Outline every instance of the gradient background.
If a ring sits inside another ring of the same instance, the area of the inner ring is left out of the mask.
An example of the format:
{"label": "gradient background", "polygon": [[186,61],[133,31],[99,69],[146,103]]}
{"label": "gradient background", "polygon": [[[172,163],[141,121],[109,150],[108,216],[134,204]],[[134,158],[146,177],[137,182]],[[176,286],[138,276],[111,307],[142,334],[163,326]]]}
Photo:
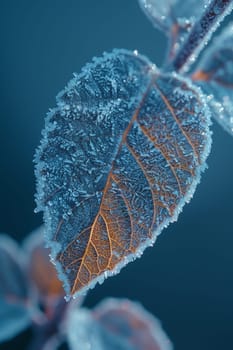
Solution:
{"label": "gradient background", "polygon": [[[7,233],[19,241],[42,222],[42,216],[33,214],[35,185],[32,160],[35,148],[39,142],[45,114],[55,103],[55,95],[63,88],[74,72],[79,72],[82,66],[94,56],[116,48],[137,49],[159,65],[161,64],[166,45],[165,37],[153,28],[139,8],[136,0],[103,0],[99,1],[71,0],[46,0],[34,1],[0,0],[0,29],[1,51],[0,59],[1,98],[0,141],[1,145],[0,168],[0,216],[0,231]],[[105,283],[89,293],[85,304],[92,306],[106,296],[125,297],[142,302],[144,306],[160,319],[177,350],[216,350],[233,348],[233,237],[232,233],[233,203],[233,139],[214,123],[213,128],[213,147],[208,162],[209,168],[204,175],[191,204],[186,206],[178,221],[163,232],[153,249],[147,249],[142,258],[127,266],[118,276],[108,279]],[[1,346],[0,349],[24,349],[28,332]]]}

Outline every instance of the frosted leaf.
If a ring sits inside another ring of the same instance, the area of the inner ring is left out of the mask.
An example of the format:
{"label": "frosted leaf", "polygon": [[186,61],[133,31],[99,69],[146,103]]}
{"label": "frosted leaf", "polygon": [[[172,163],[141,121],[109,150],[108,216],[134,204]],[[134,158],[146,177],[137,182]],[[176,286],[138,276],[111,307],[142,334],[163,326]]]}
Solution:
{"label": "frosted leaf", "polygon": [[174,56],[175,53],[180,47],[183,43],[188,33],[198,19],[209,2],[209,0],[186,0],[188,1],[180,0],[139,0],[140,5],[142,9],[147,16],[151,21],[154,26],[166,33],[170,41],[171,41],[170,56]]}
{"label": "frosted leaf", "polygon": [[98,305],[93,312],[86,309],[74,310],[70,314],[67,325],[68,333],[68,340],[71,350],[146,350],[172,350],[172,345],[161,327],[160,322],[143,308],[140,304],[125,300],[107,299]]}
{"label": "frosted leaf", "polygon": [[30,234],[25,241],[23,247],[26,254],[27,262],[27,269],[28,277],[30,281],[36,289],[39,298],[50,303],[52,302],[52,299],[63,298],[65,294],[61,281],[58,279],[57,272],[54,266],[51,262],[49,256],[50,250],[43,245],[45,245],[44,238],[44,227],[42,226]]}
{"label": "frosted leaf", "polygon": [[84,292],[108,276],[118,273],[123,266],[141,255],[145,248],[152,245],[161,230],[176,219],[184,204],[190,200],[198,182],[210,149],[209,111],[199,89],[192,86],[190,82],[174,74],[163,74],[143,56],[123,50],[114,50],[113,53],[103,55],[84,67],[82,73],[71,80],[66,88],[57,96],[57,106],[48,115],[42,141],[36,155],[37,198],[37,210],[44,210],[46,239],[68,295],[75,295],[79,292]]}
{"label": "frosted leaf", "polygon": [[[100,330],[97,322],[94,320],[90,311],[84,308],[79,309],[73,309],[69,314],[66,326],[67,330],[67,339],[69,346],[70,350],[105,350],[103,341],[101,338]],[[120,347],[118,350],[122,350]]]}
{"label": "frosted leaf", "polygon": [[29,326],[30,322],[29,297],[27,282],[23,269],[23,257],[16,243],[9,237],[5,235],[0,235],[0,342],[5,341],[15,336]]}
{"label": "frosted leaf", "polygon": [[208,101],[213,113],[213,115],[223,128],[233,135],[233,23],[231,23],[214,41],[207,51],[196,70],[192,76],[193,80],[198,82],[201,86],[206,94],[209,95]]}

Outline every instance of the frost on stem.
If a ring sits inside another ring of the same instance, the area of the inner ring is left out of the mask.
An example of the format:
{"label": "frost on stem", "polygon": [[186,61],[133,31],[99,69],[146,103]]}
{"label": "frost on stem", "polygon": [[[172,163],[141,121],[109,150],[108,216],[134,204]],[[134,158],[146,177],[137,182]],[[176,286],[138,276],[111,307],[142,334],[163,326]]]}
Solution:
{"label": "frost on stem", "polygon": [[200,63],[192,75],[192,80],[200,84],[204,92],[208,95],[207,100],[215,118],[226,131],[233,135],[233,23],[231,23],[214,41],[210,47],[209,47]]}
{"label": "frost on stem", "polygon": [[195,62],[198,55],[202,49],[204,45],[206,45],[210,39],[213,33],[217,28],[226,15],[230,14],[233,8],[233,0],[212,0],[206,8],[203,14],[199,20],[197,20],[185,42],[178,52],[173,61],[171,65],[172,69],[178,72],[187,71],[190,65]]}
{"label": "frost on stem", "polygon": [[197,20],[199,19],[203,11],[203,8],[206,7],[210,0],[190,0],[186,1],[182,0],[139,0],[139,4],[146,15],[150,20],[155,27],[163,31],[167,36],[169,42],[168,55],[167,59],[170,61],[172,60],[177,52],[183,44],[188,34]]}

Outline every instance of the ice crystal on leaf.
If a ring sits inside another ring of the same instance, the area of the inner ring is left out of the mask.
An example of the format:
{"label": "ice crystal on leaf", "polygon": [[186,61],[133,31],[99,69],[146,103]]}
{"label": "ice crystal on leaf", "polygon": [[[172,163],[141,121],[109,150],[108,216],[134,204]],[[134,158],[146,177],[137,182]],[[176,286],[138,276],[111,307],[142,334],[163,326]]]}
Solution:
{"label": "ice crystal on leaf", "polygon": [[41,145],[36,154],[37,198],[38,210],[44,210],[47,241],[68,295],[83,292],[108,276],[119,272],[120,268],[140,255],[146,247],[152,244],[162,229],[176,219],[184,204],[189,201],[200,178],[210,147],[209,112],[200,90],[194,87],[190,82],[175,74],[166,74],[159,71],[146,57],[124,50],[114,50],[113,52],[94,59],[92,63],[85,66],[80,75],[75,76],[57,98],[57,105],[48,115]]}

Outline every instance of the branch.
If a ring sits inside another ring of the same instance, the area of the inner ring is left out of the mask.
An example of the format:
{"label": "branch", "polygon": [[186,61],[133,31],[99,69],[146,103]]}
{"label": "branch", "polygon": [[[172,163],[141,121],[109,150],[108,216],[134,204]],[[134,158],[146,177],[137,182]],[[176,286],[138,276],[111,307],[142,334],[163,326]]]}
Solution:
{"label": "branch", "polygon": [[230,14],[233,8],[233,0],[212,0],[210,4],[209,4],[201,18],[195,23],[187,39],[175,57],[172,63],[173,69],[178,72],[187,70],[189,64],[195,60],[202,48],[209,39],[220,23],[226,15]]}

